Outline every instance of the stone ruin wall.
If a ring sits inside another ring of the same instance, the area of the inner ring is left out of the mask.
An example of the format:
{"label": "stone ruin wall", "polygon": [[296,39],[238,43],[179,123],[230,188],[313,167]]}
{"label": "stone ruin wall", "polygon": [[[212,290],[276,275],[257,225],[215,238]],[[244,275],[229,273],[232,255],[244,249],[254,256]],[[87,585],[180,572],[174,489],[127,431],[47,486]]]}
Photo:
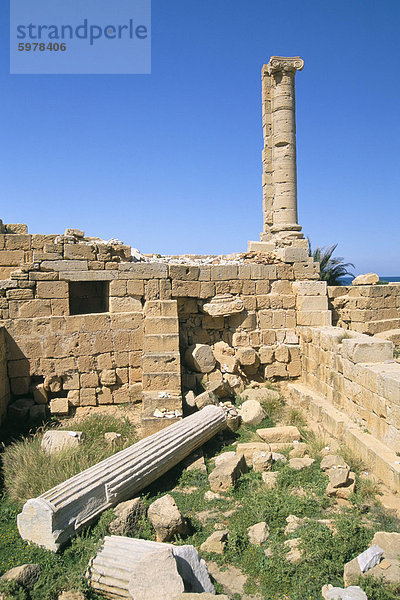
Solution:
{"label": "stone ruin wall", "polygon": [[6,348],[5,336],[5,332],[4,328],[0,327],[0,423],[5,416],[10,397],[9,391],[9,387],[7,371]]}
{"label": "stone ruin wall", "polygon": [[332,311],[332,320],[334,325],[371,335],[379,334],[395,329],[400,329],[400,283],[391,283],[383,285],[336,286],[328,287],[329,306]]}
{"label": "stone ruin wall", "polygon": [[[276,377],[298,377],[301,371],[300,352],[296,330],[297,326],[330,324],[325,283],[317,281],[317,265],[310,260],[288,263],[277,260],[276,264],[242,263],[200,265],[174,264],[163,262],[131,262],[131,247],[83,237],[74,229],[70,235],[55,236],[28,235],[25,225],[5,225],[0,236],[0,324],[4,329],[7,352],[8,376],[13,399],[33,394],[43,411],[47,400],[51,400],[55,413],[65,414],[69,407],[142,401],[144,394],[156,394],[165,390],[178,397],[184,391],[213,387],[221,397],[232,395],[240,388],[219,364],[211,374],[198,373],[181,363],[188,347],[196,343],[214,344],[223,340],[235,355],[243,357],[249,348],[254,351],[250,360],[242,358],[240,381]],[[89,314],[71,314],[71,284],[101,281],[106,295],[106,311]],[[228,303],[239,299],[244,307],[240,312],[226,316],[211,316],[204,312],[203,305],[228,294]],[[302,280],[314,285],[314,293],[305,300],[301,285]]]}

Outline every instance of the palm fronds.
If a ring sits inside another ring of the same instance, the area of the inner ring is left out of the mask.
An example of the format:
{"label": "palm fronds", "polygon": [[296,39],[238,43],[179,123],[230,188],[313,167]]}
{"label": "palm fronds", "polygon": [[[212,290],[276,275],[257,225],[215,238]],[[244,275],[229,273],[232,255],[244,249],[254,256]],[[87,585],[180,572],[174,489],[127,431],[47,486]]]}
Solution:
{"label": "palm fronds", "polygon": [[320,279],[327,282],[327,284],[333,286],[338,285],[342,285],[341,277],[350,276],[354,277],[354,274],[347,269],[350,267],[355,268],[354,264],[349,262],[345,263],[343,257],[334,257],[333,255],[337,247],[337,244],[327,247],[317,247],[313,252],[312,249],[310,240],[308,238],[309,254],[315,262],[319,262],[320,266]]}

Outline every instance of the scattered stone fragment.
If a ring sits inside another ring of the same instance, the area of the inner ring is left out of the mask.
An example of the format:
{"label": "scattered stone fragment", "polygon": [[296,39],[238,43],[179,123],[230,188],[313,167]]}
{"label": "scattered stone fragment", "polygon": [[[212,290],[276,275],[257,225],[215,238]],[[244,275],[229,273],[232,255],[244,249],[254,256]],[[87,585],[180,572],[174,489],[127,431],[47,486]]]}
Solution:
{"label": "scattered stone fragment", "polygon": [[247,467],[245,459],[243,455],[236,455],[219,464],[210,474],[208,478],[209,480],[211,490],[215,492],[226,491],[235,484],[240,475],[247,472]]}
{"label": "scattered stone fragment", "polygon": [[188,407],[193,408],[196,406],[195,399],[195,395],[193,391],[191,390],[187,392],[184,397],[184,402]]}
{"label": "scattered stone fragment", "polygon": [[377,284],[379,281],[379,276],[375,273],[366,273],[368,274],[363,274],[359,275],[353,279],[352,284],[353,285],[366,285]]}
{"label": "scattered stone fragment", "polygon": [[104,435],[105,440],[110,444],[116,444],[120,442],[122,438],[121,434],[114,432],[106,432]]}
{"label": "scattered stone fragment", "polygon": [[0,577],[0,581],[11,581],[27,589],[32,589],[40,576],[41,568],[38,564],[23,564],[23,565],[13,568],[9,570]]}
{"label": "scattered stone fragment", "polygon": [[341,456],[337,455],[327,454],[321,461],[320,467],[324,471],[334,468],[345,468],[349,469],[349,467]]}
{"label": "scattered stone fragment", "polygon": [[349,468],[333,468],[328,471],[329,481],[330,485],[334,488],[345,487],[347,484],[349,478],[350,470]]}
{"label": "scattered stone fragment", "polygon": [[241,406],[238,412],[242,419],[245,424],[254,425],[258,425],[265,418],[266,414],[264,410],[259,402],[255,400],[246,400]]}
{"label": "scattered stone fragment", "polygon": [[206,501],[210,501],[222,499],[222,497],[220,494],[213,492],[209,490],[210,491],[205,492],[204,497],[204,498]]}
{"label": "scattered stone fragment", "polygon": [[216,600],[214,599],[221,600],[230,600],[227,595],[220,594],[216,595],[208,593],[184,593],[174,597],[172,600]]}
{"label": "scattered stone fragment", "polygon": [[305,519],[298,517],[295,515],[289,515],[286,519],[287,525],[284,531],[285,535],[290,535],[293,533],[300,527],[304,524],[305,520]]}
{"label": "scattered stone fragment", "polygon": [[294,446],[292,450],[291,450],[289,454],[289,458],[303,458],[305,455],[307,451],[307,444],[306,444],[302,442],[294,442]]}
{"label": "scattered stone fragment", "polygon": [[392,564],[391,561],[385,558],[379,563],[379,567],[383,570],[385,570],[389,568]]}
{"label": "scattered stone fragment", "polygon": [[26,420],[29,414],[30,410],[34,405],[34,400],[27,398],[21,398],[11,403],[8,407],[8,416],[9,420],[22,421]]}
{"label": "scattered stone fragment", "polygon": [[269,536],[270,532],[269,528],[266,522],[260,522],[248,528],[247,530],[249,542],[254,545],[260,545],[266,542]]}
{"label": "scattered stone fragment", "polygon": [[252,460],[253,472],[264,472],[270,470],[273,463],[272,456],[272,452],[267,452],[269,453],[256,451],[253,454]]}
{"label": "scattered stone fragment", "polygon": [[279,427],[276,427],[257,429],[257,433],[262,439],[268,443],[272,443],[276,442],[281,443],[289,443],[300,440],[300,433],[297,427],[293,426],[283,426]]}
{"label": "scattered stone fragment", "polygon": [[197,470],[204,473],[207,473],[207,470],[205,462],[203,453],[201,448],[190,455],[185,461],[185,468],[189,471]]}
{"label": "scattered stone fragment", "polygon": [[214,460],[215,467],[216,466],[218,466],[228,460],[229,460],[235,456],[237,454],[233,451],[228,451],[216,456]]}
{"label": "scattered stone fragment", "polygon": [[133,537],[137,533],[140,522],[146,513],[146,507],[140,498],[134,498],[134,499],[118,504],[114,509],[114,513],[116,517],[109,525],[109,530],[111,534]]}
{"label": "scattered stone fragment", "polygon": [[213,404],[218,404],[218,401],[215,394],[211,391],[206,391],[196,396],[195,401],[196,407],[200,410],[206,406]]}
{"label": "scattered stone fragment", "polygon": [[256,400],[261,403],[265,402],[269,400],[280,400],[281,396],[280,392],[264,387],[259,387],[257,388],[246,388],[242,394],[242,397],[251,400]]}
{"label": "scattered stone fragment", "polygon": [[31,389],[35,403],[38,404],[47,404],[48,400],[48,396],[47,392],[44,387],[44,384],[36,384],[31,387]]}
{"label": "scattered stone fragment", "polygon": [[204,526],[206,526],[209,522],[214,520],[220,518],[221,514],[219,511],[215,510],[205,510],[199,512],[195,515],[197,520]]}
{"label": "scattered stone fragment", "polygon": [[358,586],[352,586],[345,588],[333,587],[331,584],[323,586],[321,593],[324,599],[325,600],[368,600],[368,598],[364,591]]}
{"label": "scattered stone fragment", "polygon": [[271,558],[273,555],[272,549],[271,548],[267,548],[264,550],[264,554],[267,558]]}
{"label": "scattered stone fragment", "polygon": [[85,600],[86,596],[80,591],[77,591],[72,590],[68,591],[64,591],[58,596],[58,600]]}
{"label": "scattered stone fragment", "polygon": [[84,442],[85,436],[84,432],[78,431],[47,430],[42,439],[41,448],[44,452],[50,455],[58,452],[67,448],[75,448]]}
{"label": "scattered stone fragment", "polygon": [[277,471],[273,472],[269,471],[271,472],[263,472],[262,474],[262,478],[264,483],[268,489],[272,489],[276,487],[277,485],[277,479],[279,474]]}
{"label": "scattered stone fragment", "polygon": [[165,542],[170,540],[177,534],[183,535],[187,533],[187,523],[177,506],[173,497],[168,494],[158,499],[151,504],[148,509],[148,516],[156,532],[156,541],[161,542]]}
{"label": "scattered stone fragment", "polygon": [[196,344],[187,348],[185,355],[185,361],[188,366],[195,371],[202,373],[207,373],[211,372],[214,368],[216,362],[212,350],[210,346],[206,344]]}
{"label": "scattered stone fragment", "polygon": [[230,598],[236,594],[241,597],[243,593],[243,588],[247,581],[247,579],[239,569],[230,565],[225,566],[221,569],[215,562],[207,562],[208,572],[215,580],[218,583],[223,587],[223,590]]}
{"label": "scattered stone fragment", "polygon": [[56,415],[68,415],[69,411],[69,402],[67,398],[54,398],[54,399],[50,401],[50,413]]}
{"label": "scattered stone fragment", "polygon": [[252,460],[254,452],[263,452],[269,454],[271,450],[270,445],[264,442],[249,442],[247,443],[238,443],[236,448],[236,452],[238,455],[243,454],[245,457],[246,462],[248,466],[252,466]]}
{"label": "scattered stone fragment", "polygon": [[289,466],[294,469],[297,470],[302,470],[303,468],[307,468],[311,466],[315,461],[316,460],[309,457],[310,456],[306,456],[303,458],[291,458],[289,461]]}
{"label": "scattered stone fragment", "polygon": [[289,552],[286,555],[286,560],[294,564],[300,562],[302,556],[302,552],[300,548],[301,538],[294,538],[284,542],[284,545],[289,548]]}
{"label": "scattered stone fragment", "polygon": [[177,564],[172,549],[168,548],[158,549],[150,553],[144,554],[140,561],[135,565],[135,569],[131,574],[131,578],[129,582],[128,588],[131,598],[138,600],[168,600],[177,595],[184,592],[184,583],[178,571]]}
{"label": "scattered stone fragment", "polygon": [[357,557],[357,561],[359,565],[361,572],[366,572],[379,563],[384,553],[384,550],[376,544],[372,544],[369,548],[359,555]]}
{"label": "scattered stone fragment", "polygon": [[287,462],[287,458],[283,454],[279,453],[272,452],[272,460],[275,462],[280,462],[285,463]]}
{"label": "scattered stone fragment", "polygon": [[[326,494],[331,497],[336,497],[337,499],[348,500],[352,493],[354,493],[356,484],[355,479],[355,473],[350,471],[348,475],[348,478],[345,484],[339,487],[334,487],[330,482],[328,485],[326,490]],[[331,470],[330,473],[335,470]]]}
{"label": "scattered stone fragment", "polygon": [[228,530],[217,530],[210,535],[200,546],[200,550],[204,552],[209,552],[209,553],[213,552],[219,554],[223,554],[226,544],[228,536]]}
{"label": "scattered stone fragment", "polygon": [[238,362],[236,357],[234,348],[230,347],[225,341],[220,341],[213,345],[213,353],[216,360],[219,364],[222,372],[228,374],[233,374],[237,370]]}

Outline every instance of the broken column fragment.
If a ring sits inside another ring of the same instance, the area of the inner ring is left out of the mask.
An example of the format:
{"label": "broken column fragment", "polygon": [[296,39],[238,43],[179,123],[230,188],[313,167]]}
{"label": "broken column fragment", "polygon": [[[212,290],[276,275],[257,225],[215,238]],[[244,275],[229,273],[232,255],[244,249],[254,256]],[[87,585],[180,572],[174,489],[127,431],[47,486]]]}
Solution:
{"label": "broken column fragment", "polygon": [[226,426],[226,418],[222,408],[215,406],[207,406],[202,410],[138,442],[74,476],[38,497],[27,501],[18,517],[18,528],[22,538],[55,551],[82,527],[88,524],[105,510],[130,498],[166,472],[207,441]]}
{"label": "broken column fragment", "polygon": [[132,598],[128,590],[133,575],[139,563],[146,554],[151,554],[158,550],[167,548],[172,550],[175,559],[178,572],[182,579],[187,592],[202,593],[202,592],[215,593],[214,587],[209,578],[205,561],[199,557],[197,550],[192,545],[175,546],[168,544],[119,536],[106,536],[102,546],[96,556],[90,560],[86,576],[94,590],[109,598]]}

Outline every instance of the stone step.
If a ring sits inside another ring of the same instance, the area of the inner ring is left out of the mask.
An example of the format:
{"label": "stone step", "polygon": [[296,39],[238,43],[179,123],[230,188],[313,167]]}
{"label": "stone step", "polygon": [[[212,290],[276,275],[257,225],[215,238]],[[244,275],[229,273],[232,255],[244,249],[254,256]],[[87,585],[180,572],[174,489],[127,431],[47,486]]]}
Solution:
{"label": "stone step", "polygon": [[328,433],[344,442],[384,484],[394,491],[400,492],[400,466],[398,457],[394,451],[371,435],[362,431],[359,426],[355,423],[344,413],[337,409],[321,395],[312,390],[304,384],[298,383],[290,383],[288,388],[293,399],[301,406],[311,413],[313,419],[323,427]]}

